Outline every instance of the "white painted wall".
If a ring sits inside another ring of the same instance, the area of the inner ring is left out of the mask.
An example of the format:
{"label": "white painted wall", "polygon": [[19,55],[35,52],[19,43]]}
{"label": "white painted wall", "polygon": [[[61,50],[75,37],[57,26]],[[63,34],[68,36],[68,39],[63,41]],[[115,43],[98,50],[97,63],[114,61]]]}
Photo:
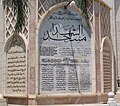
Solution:
{"label": "white painted wall", "polygon": [[3,8],[2,4],[0,4],[0,97],[2,93],[2,74],[3,68],[2,70],[3,66],[2,68],[3,63],[3,59],[2,61],[3,57],[3,53],[4,39],[4,21]]}

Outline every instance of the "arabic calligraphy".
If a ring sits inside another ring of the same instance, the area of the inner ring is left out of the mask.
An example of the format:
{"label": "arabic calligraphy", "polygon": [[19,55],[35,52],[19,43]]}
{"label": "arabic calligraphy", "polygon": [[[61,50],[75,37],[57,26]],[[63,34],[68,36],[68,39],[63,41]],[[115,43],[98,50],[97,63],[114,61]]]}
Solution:
{"label": "arabic calligraphy", "polygon": [[50,15],[49,19],[47,20],[62,20],[63,21],[67,20],[71,21],[69,20],[74,21],[72,20],[80,22],[82,19],[83,18],[69,18],[65,17],[57,16]]}
{"label": "arabic calligraphy", "polygon": [[7,53],[7,66],[6,81],[6,92],[13,93],[25,93],[26,91],[26,78],[27,80],[26,75],[26,62],[25,58],[26,60],[25,52],[21,47],[17,46],[13,47],[10,49],[9,50]]}
{"label": "arabic calligraphy", "polygon": [[112,81],[111,76],[112,76],[111,73],[112,75],[111,71],[112,69],[111,65],[112,67],[111,63],[112,59],[111,61],[111,49],[107,42],[104,42],[103,51],[103,64],[104,78],[104,91],[107,92],[111,91],[112,86],[111,83],[111,79]]}
{"label": "arabic calligraphy", "polygon": [[[39,66],[40,71],[39,76],[40,76],[39,83],[39,92],[42,93],[60,93],[69,92],[73,93],[74,92],[78,92],[78,86],[79,84],[79,89],[83,91],[91,91],[91,63],[91,40],[90,31],[85,21],[79,13],[79,12],[69,8],[67,9],[59,8],[52,11],[46,15],[42,22],[40,29],[40,41],[39,45],[40,49],[39,54],[39,59],[40,63]],[[77,79],[76,72],[78,73],[78,77],[79,81],[77,83]]]}
{"label": "arabic calligraphy", "polygon": [[[74,13],[70,11],[62,11],[62,10],[59,10],[60,11],[54,12],[52,15],[49,16],[48,20],[62,20],[62,21],[66,21],[67,20],[67,21],[76,21],[79,22],[82,21],[82,18],[81,17],[77,18],[78,14]],[[68,17],[63,17],[64,15],[67,15]],[[70,16],[70,17],[69,17]]]}
{"label": "arabic calligraphy", "polygon": [[81,25],[77,26],[77,27],[73,25],[69,25],[61,26],[60,24],[56,24],[52,23],[52,28],[49,29],[51,30],[46,30],[48,31],[44,32],[43,40],[46,41],[47,40],[62,41],[66,42],[71,41],[77,41],[75,42],[86,41],[87,40],[85,35],[83,25]]}
{"label": "arabic calligraphy", "polygon": [[78,14],[73,13],[70,11],[63,11],[59,10],[59,11],[53,13],[53,14],[62,15],[68,15],[73,16],[77,16]]}

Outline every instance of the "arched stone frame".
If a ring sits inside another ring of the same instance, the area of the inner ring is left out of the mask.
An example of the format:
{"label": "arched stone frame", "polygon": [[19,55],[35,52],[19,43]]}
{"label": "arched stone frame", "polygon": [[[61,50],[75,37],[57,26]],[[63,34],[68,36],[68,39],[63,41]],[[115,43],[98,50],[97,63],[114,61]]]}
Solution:
{"label": "arched stone frame", "polygon": [[[24,36],[23,38],[21,34],[20,36],[16,36],[16,40],[18,41],[13,42],[13,36],[10,36],[5,43],[4,50],[4,63],[3,68],[4,66],[3,77],[4,77],[3,84],[3,96],[8,97],[27,97],[28,93],[28,64],[27,65],[28,61],[27,59],[28,49],[28,43],[24,38]],[[11,83],[12,88],[9,88],[9,87]],[[16,82],[12,80],[9,79],[13,79],[17,81]],[[8,83],[6,79],[6,77],[8,79]],[[11,67],[12,67],[12,69],[8,68]],[[10,75],[11,73],[11,77],[9,77]],[[14,85],[12,86],[12,82]],[[14,89],[15,88],[17,89]]]}
{"label": "arched stone frame", "polygon": [[[113,54],[114,56],[113,52],[114,54],[113,50],[112,43],[109,37],[107,36],[102,39],[102,40],[100,52],[101,66],[101,88],[102,86],[101,90],[102,91],[100,92],[107,93],[111,91],[107,91],[105,92],[104,89],[104,82],[105,84],[104,79],[104,66],[105,68],[103,61],[103,52],[105,42],[109,47],[108,47],[110,50],[111,59],[109,60],[108,61],[108,62],[111,61],[110,65],[111,63],[111,73],[110,71],[111,75],[111,90],[113,93],[114,91],[115,86],[114,88],[115,83],[114,85],[115,80],[114,82],[115,77],[114,79],[115,75],[114,68],[114,59]],[[105,61],[105,60],[104,59],[104,61]],[[108,74],[109,74],[109,73],[108,72]],[[109,90],[109,89],[108,88],[108,90]]]}
{"label": "arched stone frame", "polygon": [[[39,57],[40,53],[39,55],[40,48],[39,50],[40,39],[39,41],[40,37],[39,39],[40,33],[40,28],[42,27],[44,20],[48,15],[49,14],[53,11],[61,7],[62,7],[68,3],[66,2],[62,3],[59,3],[61,4],[56,5],[51,8],[42,16],[44,18],[41,19],[37,29],[37,33],[36,36],[37,34],[36,39],[36,48],[37,46],[36,53],[37,53],[36,58],[37,62],[35,62],[39,64],[37,64],[36,65],[37,70],[36,73],[37,78],[36,81],[37,79],[36,83],[37,87],[36,88],[36,94],[39,94],[39,86],[41,86],[37,83],[39,83],[39,69],[40,71],[39,65],[40,64]],[[76,10],[80,13],[79,9],[76,7],[74,7],[75,9]],[[93,86],[92,85],[92,87],[93,87]]]}

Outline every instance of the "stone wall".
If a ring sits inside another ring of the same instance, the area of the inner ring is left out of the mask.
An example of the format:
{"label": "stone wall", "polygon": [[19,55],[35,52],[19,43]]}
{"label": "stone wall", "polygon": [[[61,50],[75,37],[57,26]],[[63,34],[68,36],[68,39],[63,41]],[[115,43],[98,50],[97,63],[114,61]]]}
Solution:
{"label": "stone wall", "polygon": [[[100,30],[99,23],[100,25],[99,14],[99,8],[98,10],[99,5],[99,1],[96,1],[95,4],[94,8],[95,16],[93,16],[93,9],[91,12],[91,19],[92,27],[94,28],[91,33],[92,33],[91,38],[93,42],[92,43],[91,45],[89,42],[87,46],[86,46],[84,42],[83,47],[85,46],[88,47],[90,46],[92,54],[92,63],[92,67],[90,64],[90,71],[91,69],[90,76],[90,87],[89,92],[86,93],[86,91],[81,93],[76,92],[78,93],[65,94],[64,93],[60,95],[61,92],[56,95],[54,93],[56,92],[52,92],[52,95],[49,94],[49,92],[44,95],[42,95],[40,91],[39,93],[41,83],[39,82],[41,81],[40,74],[40,66],[39,49],[41,45],[38,44],[40,44],[39,39],[41,33],[37,34],[39,33],[36,31],[39,21],[40,22],[42,18],[44,13],[46,13],[49,8],[54,5],[49,5],[48,1],[50,2],[50,0],[32,0],[30,2],[30,12],[29,17],[26,17],[29,21],[22,34],[23,34],[21,38],[25,41],[26,57],[26,69],[27,69],[26,73],[21,73],[26,75],[27,76],[25,85],[26,84],[27,84],[26,88],[26,92],[24,93],[27,95],[22,97],[20,94],[22,93],[17,93],[15,90],[15,94],[19,94],[18,95],[13,97],[13,93],[11,90],[13,89],[7,89],[6,95],[8,93],[11,95],[7,96],[9,95],[6,96],[8,101],[9,106],[26,105],[30,104],[31,105],[40,105],[61,104],[78,104],[91,103],[106,102],[107,100],[107,94],[101,93],[101,82],[100,55]],[[6,8],[8,9],[8,14],[6,14],[5,23],[6,21],[5,32],[6,36],[7,48],[9,45],[8,41],[11,35],[14,27],[14,23],[11,23],[16,21],[14,17],[13,13],[10,8]],[[4,41],[3,43],[4,34],[0,35],[1,39],[0,44],[0,58],[2,58],[2,52]],[[83,82],[88,77],[81,74],[81,78],[82,77],[84,76],[84,80],[80,82]],[[90,4],[91,4],[90,7],[93,7],[94,2],[90,2],[93,0],[89,0]],[[12,54],[11,51],[7,53],[10,54],[7,58],[12,57],[13,53]],[[2,73],[2,60],[1,59],[0,66],[1,71],[0,73]],[[0,83],[0,94],[2,91],[2,83]],[[5,76],[10,75],[10,73],[5,73],[5,70],[3,73]],[[82,73],[83,71],[86,75],[85,69],[85,65],[81,72]],[[54,0],[53,4],[58,4],[57,0]],[[4,26],[3,20],[2,21],[0,20],[1,24]],[[80,54],[77,58],[83,58]],[[9,80],[10,83],[16,83],[13,81]],[[11,60],[7,62],[17,62],[12,60]],[[0,82],[2,82],[2,77],[0,77]],[[4,32],[3,28],[0,31]],[[46,68],[45,72],[49,71]],[[69,22],[67,22],[67,24],[72,24]],[[44,29],[49,26],[46,25]],[[76,40],[77,42],[77,39],[73,39],[73,41]],[[87,59],[90,57],[88,54]],[[20,60],[20,56],[18,56],[17,59],[19,58]],[[57,57],[61,58],[61,55]],[[9,85],[6,84],[8,88]],[[0,18],[0,19],[5,19],[4,18]],[[61,33],[63,32],[65,31],[61,31]],[[19,55],[18,53],[15,55]],[[14,76],[17,74],[13,73],[11,74],[16,74]],[[7,77],[5,78],[9,78],[11,77]],[[6,82],[8,81],[4,81],[4,83]],[[44,4],[47,3],[46,5]],[[28,36],[23,36],[26,35]],[[63,47],[65,46],[64,44]]]}
{"label": "stone wall", "polygon": [[[116,34],[117,42],[116,40],[117,48],[117,52],[116,50],[117,54],[118,57],[117,58],[118,65],[118,69],[119,69],[120,69],[120,56],[119,58],[120,54],[120,45],[119,47],[120,43],[120,2],[117,0],[115,0],[115,13],[116,27]],[[118,70],[118,75],[120,78],[120,71]]]}
{"label": "stone wall", "polygon": [[0,95],[2,92],[2,78],[3,78],[2,74],[2,70],[3,66],[2,68],[3,63],[2,56],[3,58],[3,53],[4,39],[4,20],[3,11],[3,7],[1,3],[0,5]]}

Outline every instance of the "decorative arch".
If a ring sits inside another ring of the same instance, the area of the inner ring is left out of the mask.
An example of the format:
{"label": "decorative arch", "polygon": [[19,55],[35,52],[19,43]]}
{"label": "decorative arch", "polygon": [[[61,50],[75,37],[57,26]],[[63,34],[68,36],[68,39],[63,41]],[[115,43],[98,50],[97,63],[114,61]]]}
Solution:
{"label": "decorative arch", "polygon": [[16,36],[14,40],[12,36],[11,35],[7,41],[4,47],[5,57],[5,71],[4,76],[5,74],[4,79],[5,77],[4,84],[4,96],[27,96],[27,52],[26,45],[24,41],[21,36]]}
{"label": "decorative arch", "polygon": [[90,92],[92,91],[91,84],[92,86],[91,70],[90,65],[91,67],[91,37],[90,30],[80,11],[76,6],[72,7],[68,6],[67,10],[63,7],[69,2],[63,2],[50,8],[42,17],[39,24],[37,32],[37,37],[36,37],[38,41],[37,44],[37,53],[38,62],[37,60],[38,66],[38,74],[39,72],[38,79],[38,85],[37,90],[38,88],[38,94],[51,93],[69,93],[74,92],[72,93],[79,92]]}
{"label": "decorative arch", "polygon": [[[26,45],[27,45],[26,40],[22,36],[17,36],[14,39],[13,36],[10,36],[7,41],[5,42],[5,45],[4,45],[4,52],[7,52],[7,51],[10,48],[10,46],[15,46],[15,45],[22,46],[23,48],[25,48],[26,51]],[[15,39],[15,40],[14,40]]]}
{"label": "decorative arch", "polygon": [[101,73],[102,83],[102,92],[105,92],[106,93],[114,90],[114,77],[113,64],[114,66],[113,61],[113,52],[112,43],[109,37],[107,36],[102,39],[101,52],[101,68],[102,72],[101,70],[102,75]]}

